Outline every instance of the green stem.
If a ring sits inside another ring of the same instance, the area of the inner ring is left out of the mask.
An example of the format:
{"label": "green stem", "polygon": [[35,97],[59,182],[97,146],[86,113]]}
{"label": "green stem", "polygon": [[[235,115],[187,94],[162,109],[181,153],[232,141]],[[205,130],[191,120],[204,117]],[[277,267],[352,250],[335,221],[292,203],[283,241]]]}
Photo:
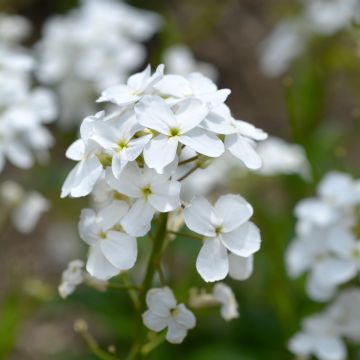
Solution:
{"label": "green stem", "polygon": [[197,165],[192,168],[180,178],[179,177],[178,181],[181,181],[185,179],[189,176],[199,168],[199,165]]}
{"label": "green stem", "polygon": [[142,320],[142,314],[146,309],[146,295],[149,289],[152,287],[154,275],[158,270],[161,262],[162,252],[164,245],[167,233],[167,227],[168,213],[160,213],[158,221],[158,226],[157,231],[153,240],[153,246],[148,263],[144,280],[142,286],[142,291],[139,300],[140,304],[136,323],[136,327],[134,341],[132,348],[129,354],[126,359],[129,360],[141,359],[143,356],[141,352],[142,344],[144,343],[145,337]]}
{"label": "green stem", "polygon": [[98,343],[96,341],[90,333],[89,333],[87,325],[83,320],[78,320],[75,324],[75,331],[79,333],[88,347],[92,353],[102,360],[117,360],[117,358],[111,355],[99,347]]}
{"label": "green stem", "polygon": [[190,234],[182,232],[178,232],[170,230],[167,230],[168,233],[171,234],[178,236],[179,236],[187,238],[191,238],[193,239],[202,241],[203,239],[203,237],[193,234]]}
{"label": "green stem", "polygon": [[192,162],[198,159],[198,155],[194,156],[188,159],[182,161],[178,164],[179,166],[182,165]]}

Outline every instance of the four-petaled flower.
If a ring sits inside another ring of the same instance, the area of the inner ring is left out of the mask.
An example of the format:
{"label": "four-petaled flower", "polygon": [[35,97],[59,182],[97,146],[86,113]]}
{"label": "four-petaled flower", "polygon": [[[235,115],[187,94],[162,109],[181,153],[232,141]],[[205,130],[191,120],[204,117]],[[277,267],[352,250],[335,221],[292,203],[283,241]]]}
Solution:
{"label": "four-petaled flower", "polygon": [[150,289],[146,296],[146,302],[148,309],[143,315],[143,319],[145,326],[154,331],[159,332],[167,328],[166,339],[171,343],[178,344],[182,342],[186,336],[189,329],[195,328],[196,323],[196,319],[192,312],[186,308],[184,304],[178,304],[171,289],[165,286],[164,288]]}

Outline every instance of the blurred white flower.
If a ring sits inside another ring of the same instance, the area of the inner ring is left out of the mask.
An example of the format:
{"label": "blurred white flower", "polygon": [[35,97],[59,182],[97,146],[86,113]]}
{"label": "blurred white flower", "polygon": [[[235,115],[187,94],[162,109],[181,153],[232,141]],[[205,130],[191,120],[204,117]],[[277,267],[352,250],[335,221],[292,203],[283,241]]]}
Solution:
{"label": "blurred white flower", "polygon": [[266,39],[262,42],[260,49],[260,65],[263,72],[268,76],[275,77],[281,75],[286,71],[293,60],[295,59],[304,51],[307,39],[302,24],[296,20],[290,20],[279,23]]}
{"label": "blurred white flower", "polygon": [[321,313],[310,316],[304,319],[302,323],[302,330],[293,336],[290,340],[288,346],[290,351],[298,356],[305,357],[315,356],[320,360],[344,360],[348,358],[346,346],[344,341],[345,339],[356,342],[360,341],[360,310],[359,306],[360,296],[360,290],[357,288],[351,288],[342,291],[334,302],[326,310]]}
{"label": "blurred white flower", "polygon": [[214,298],[221,304],[220,312],[225,321],[229,321],[239,317],[238,308],[238,304],[236,300],[235,296],[231,288],[227,285],[223,283],[218,283],[214,286],[213,293]]}
{"label": "blurred white flower", "polygon": [[360,12],[360,5],[358,0],[308,0],[305,10],[305,16],[311,24],[314,31],[318,32],[325,35],[331,35],[349,26],[353,20],[359,20]]}
{"label": "blurred white flower", "polygon": [[43,213],[49,210],[50,206],[50,202],[46,199],[39,193],[35,191],[31,191],[26,193],[19,204],[15,208],[12,213],[11,217],[14,224],[16,228],[19,232],[27,234],[33,231]]}
{"label": "blurred white flower", "polygon": [[54,96],[50,91],[42,87],[32,88],[32,78],[35,62],[31,53],[17,44],[30,31],[30,27],[26,19],[16,16],[1,14],[0,19],[0,171],[4,169],[6,157],[15,166],[26,169],[32,166],[35,158],[41,161],[47,160],[49,147],[53,145],[54,140],[50,133],[43,125],[55,120],[57,113]]}
{"label": "blurred white flower", "polygon": [[300,145],[288,143],[279,138],[271,136],[266,140],[258,144],[257,151],[262,160],[262,166],[259,170],[259,174],[267,176],[272,176],[282,174],[288,175],[291,174],[297,174],[305,178],[309,178],[309,165],[304,150]]}
{"label": "blurred white flower", "polygon": [[59,293],[62,298],[65,298],[72,294],[76,289],[77,286],[84,282],[84,267],[85,265],[83,261],[79,260],[74,260],[69,262],[67,267],[62,274],[61,282],[58,288]]}
{"label": "blurred white flower", "polygon": [[252,223],[249,220],[253,213],[252,207],[241,197],[237,195],[225,195],[218,199],[214,207],[204,197],[197,197],[192,200],[190,204],[184,211],[185,223],[189,229],[204,236],[204,242],[197,259],[196,266],[199,273],[205,281],[210,282],[224,279],[229,272],[229,258],[228,251],[238,256],[245,257],[250,256],[260,249],[260,234],[258,228]]}
{"label": "blurred white flower", "polygon": [[43,30],[43,36],[37,45],[39,64],[37,74],[41,82],[55,86],[59,95],[62,110],[60,124],[64,128],[76,126],[83,117],[96,109],[93,104],[97,94],[107,88],[121,83],[127,76],[144,62],[146,55],[145,47],[141,43],[147,40],[160,28],[161,18],[156,14],[129,6],[120,1],[110,0],[82,0],[79,7],[62,16],[55,16],[47,21]]}
{"label": "blurred white flower", "polygon": [[306,51],[314,37],[321,36],[326,37],[331,36],[345,29],[350,28],[351,23],[359,23],[360,19],[360,5],[358,0],[303,0],[301,9],[299,14],[289,19],[282,20],[262,43],[260,49],[260,66],[265,75],[273,77],[283,75],[288,69],[294,60]]}
{"label": "blurred white flower", "polygon": [[25,191],[20,185],[15,182],[9,180],[2,183],[0,187],[0,198],[4,215],[7,216],[9,215],[16,229],[23,234],[28,234],[34,230],[42,215],[50,209],[50,202],[39,193],[35,191]]}
{"label": "blurred white flower", "polygon": [[309,273],[307,278],[306,289],[309,296],[315,301],[325,301],[334,296],[339,285],[343,284],[356,276],[360,268],[358,254],[360,247],[353,231],[356,220],[356,206],[360,204],[359,188],[360,182],[347,174],[333,172],[326,175],[319,184],[317,197],[300,200],[295,209],[295,214],[298,220],[296,226],[296,237],[289,245],[285,255],[288,273],[292,277],[298,277],[305,272]]}
{"label": "blurred white flower", "polygon": [[178,344],[182,342],[185,338],[189,329],[195,328],[196,320],[192,312],[186,308],[184,304],[178,304],[171,289],[167,287],[154,289],[149,290],[146,296],[146,302],[148,309],[143,315],[143,322],[151,331],[159,332],[167,328],[166,340],[171,343]]}
{"label": "blurred white flower", "polygon": [[187,75],[194,72],[198,72],[203,74],[215,82],[219,74],[218,73],[215,67],[211,64],[203,62],[197,61],[194,57],[190,49],[183,45],[176,45],[166,49],[164,54],[163,59],[168,72],[179,75]]}

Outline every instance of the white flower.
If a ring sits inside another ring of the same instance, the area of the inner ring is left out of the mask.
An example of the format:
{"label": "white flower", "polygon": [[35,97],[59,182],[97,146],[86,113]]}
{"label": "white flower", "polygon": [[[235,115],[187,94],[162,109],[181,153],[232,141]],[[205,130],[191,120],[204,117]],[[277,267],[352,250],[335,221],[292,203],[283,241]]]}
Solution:
{"label": "white flower", "polygon": [[339,336],[336,325],[331,318],[324,314],[319,315],[315,315],[307,318],[303,321],[303,331],[296,334],[291,339],[288,346],[290,351],[302,357],[309,357],[312,353],[320,360],[345,360],[347,357],[346,352],[347,354],[346,346]]}
{"label": "white flower", "polygon": [[81,284],[84,280],[84,273],[83,269],[85,265],[83,261],[79,260],[74,260],[69,263],[67,267],[62,274],[61,282],[58,288],[59,293],[62,298],[66,298],[75,291],[76,287]]}
{"label": "white flower", "polygon": [[120,106],[127,106],[137,102],[161,79],[163,75],[164,65],[159,65],[153,75],[151,75],[151,69],[149,64],[145,70],[140,73],[135,74],[129,77],[126,85],[120,85],[109,88],[102,92],[101,97],[96,101],[101,102],[112,102]]}
{"label": "white flower", "polygon": [[215,281],[224,279],[229,272],[229,258],[228,251],[238,256],[245,257],[249,257],[260,249],[260,234],[258,228],[252,223],[248,221],[253,212],[252,208],[242,197],[235,195],[226,195],[219,198],[214,207],[204,197],[198,197],[192,200],[190,204],[184,211],[185,222],[189,229],[206,237],[197,259],[196,266],[199,273],[205,281]]}
{"label": "white flower", "polygon": [[[131,7],[120,1],[112,0],[82,0],[78,7],[64,15],[51,17],[47,20],[43,29],[43,36],[36,46],[37,56],[39,60],[37,72],[38,77],[41,82],[55,86],[58,94],[62,110],[59,125],[64,128],[77,125],[82,118],[96,110],[93,104],[97,94],[107,88],[119,84],[143,63],[146,57],[146,50],[142,43],[150,38],[159,28],[161,24],[161,18],[157,14]],[[68,34],[73,34],[70,38]]]}
{"label": "white flower", "polygon": [[234,293],[230,287],[223,283],[217,283],[214,287],[213,291],[213,295],[216,300],[221,304],[221,310],[220,308],[221,316],[227,321],[231,320],[239,317],[238,308],[238,304],[235,297]]}
{"label": "white flower", "polygon": [[28,36],[31,31],[31,26],[28,20],[22,16],[5,14],[6,13],[0,13],[0,42],[15,43],[19,42]]}
{"label": "white flower", "polygon": [[180,206],[180,202],[179,198],[180,192],[180,183],[169,179],[169,175],[165,174],[157,174],[154,170],[147,168],[140,169],[135,162],[130,162],[124,169],[121,176],[118,179],[108,174],[109,185],[118,192],[135,200],[129,211],[123,218],[121,223],[126,232],[134,236],[144,236],[150,229],[152,219],[156,211],[163,212],[173,211]]}
{"label": "white flower", "polygon": [[93,123],[104,117],[104,112],[100,112],[95,115],[84,119],[83,123],[80,129],[81,139],[76,140],[66,151],[66,155],[68,158],[79,162],[69,173],[62,187],[61,197],[65,197],[69,195],[76,197],[86,196],[90,193],[103,172],[103,165],[97,156],[101,151],[100,146],[94,141],[90,137],[92,130]]}
{"label": "white flower", "polygon": [[307,3],[305,10],[305,16],[311,24],[314,29],[312,30],[325,35],[331,35],[349,26],[352,20],[358,20],[360,19],[355,17],[359,15],[360,8],[358,0],[312,0]]}
{"label": "white flower", "polygon": [[148,143],[152,136],[149,134],[144,136],[136,137],[134,135],[143,128],[137,123],[134,112],[130,111],[127,111],[112,121],[105,121],[100,124],[97,127],[92,139],[103,147],[104,151],[112,157],[112,169],[114,176],[118,178],[127,163],[136,160],[137,158],[142,152],[146,144]]}
{"label": "white flower", "polygon": [[101,210],[96,214],[92,209],[83,209],[79,225],[79,232],[81,237],[90,247],[90,251],[86,266],[87,271],[94,277],[100,280],[106,280],[116,275],[122,271],[132,268],[135,263],[137,256],[137,247],[136,238],[130,236],[123,231],[120,225],[121,220],[128,210],[128,205],[123,201],[114,201],[112,204]]}
{"label": "white flower", "polygon": [[35,191],[32,191],[27,193],[21,201],[16,207],[13,211],[11,217],[14,224],[16,228],[19,232],[27,234],[33,231],[43,213],[49,210],[50,206],[50,202],[46,199],[39,193]]}
{"label": "white flower", "polygon": [[176,45],[166,49],[163,59],[166,66],[168,72],[174,74],[185,76],[191,73],[198,72],[203,74],[207,77],[215,81],[218,75],[217,70],[214,66],[208,63],[202,62],[197,61],[194,57],[190,49],[183,45]]}
{"label": "white flower", "polygon": [[322,313],[313,315],[306,318],[302,323],[302,330],[293,336],[289,342],[289,350],[295,354],[302,357],[309,357],[314,354],[320,360],[344,360],[348,358],[347,351],[344,339],[357,343],[360,339],[360,310],[359,306],[360,296],[360,290],[357,288],[350,288],[342,291],[333,303]]}
{"label": "white flower", "polygon": [[190,98],[196,99],[207,105],[210,110],[224,103],[230,93],[230,89],[222,89],[218,90],[217,86],[208,78],[199,73],[191,73],[190,75],[184,76],[169,74],[171,75],[165,75],[154,87],[161,97],[166,97],[168,102],[171,104]]}
{"label": "white flower", "polygon": [[163,288],[153,289],[149,290],[146,296],[146,302],[148,309],[143,315],[143,321],[146,326],[153,331],[159,332],[167,328],[166,340],[171,343],[178,344],[182,342],[185,338],[189,329],[195,328],[196,320],[192,312],[186,308],[185,304],[178,304],[171,289],[167,287]]}
{"label": "white flower", "polygon": [[229,108],[225,104],[221,104],[211,111],[206,117],[201,125],[204,128],[212,132],[225,135],[225,142],[224,140],[225,147],[231,154],[243,162],[248,169],[257,169],[261,167],[262,162],[260,157],[255,150],[256,145],[256,141],[261,141],[267,138],[267,134],[262,130],[257,128],[251,124],[240,120],[235,120],[232,116]]}
{"label": "white flower", "polygon": [[202,102],[192,99],[184,101],[179,104],[174,112],[165,101],[159,97],[153,96],[143,97],[142,100],[135,108],[139,123],[144,126],[161,133],[152,139],[146,146],[144,150],[144,158],[146,163],[150,168],[154,168],[159,171],[169,164],[175,159],[179,143],[187,146],[201,154],[211,157],[219,157],[224,151],[224,146],[220,139],[213,134],[197,127],[205,117],[207,113],[207,109]]}
{"label": "white flower", "polygon": [[300,21],[289,19],[291,20],[280,22],[261,45],[260,52],[260,65],[263,72],[269,76],[274,77],[284,74],[294,59],[298,57],[304,50],[307,42],[306,32],[304,33],[303,25]]}
{"label": "white flower", "polygon": [[279,138],[271,136],[266,140],[258,145],[257,151],[262,160],[262,166],[259,170],[260,175],[271,176],[284,174],[286,175],[293,174],[297,174],[305,178],[309,178],[309,165],[304,150],[300,145],[288,143]]}

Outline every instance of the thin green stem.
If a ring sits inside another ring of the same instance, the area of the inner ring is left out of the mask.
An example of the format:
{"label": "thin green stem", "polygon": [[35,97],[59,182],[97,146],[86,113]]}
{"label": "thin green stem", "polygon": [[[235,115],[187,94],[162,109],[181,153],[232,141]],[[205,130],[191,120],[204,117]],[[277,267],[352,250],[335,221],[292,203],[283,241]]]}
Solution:
{"label": "thin green stem", "polygon": [[77,321],[74,326],[76,332],[80,334],[86,344],[91,352],[101,360],[117,360],[117,358],[108,353],[104,350],[100,348],[98,344],[91,334],[90,333],[89,334],[88,327],[85,321],[81,320],[77,320]]}
{"label": "thin green stem", "polygon": [[153,246],[148,263],[145,276],[142,285],[142,291],[139,298],[139,309],[137,317],[134,342],[129,354],[126,359],[129,360],[134,360],[142,357],[142,344],[144,343],[145,335],[142,322],[142,314],[146,309],[146,295],[148,291],[152,286],[154,276],[160,266],[162,254],[167,233],[166,229],[167,229],[168,213],[161,213],[158,219],[158,226],[157,231],[153,240]]}
{"label": "thin green stem", "polygon": [[178,181],[181,181],[185,179],[193,173],[199,168],[199,165],[197,165],[195,166],[187,172],[180,178],[179,177]]}
{"label": "thin green stem", "polygon": [[179,166],[182,165],[192,162],[198,159],[198,155],[196,155],[188,159],[182,161],[178,164]]}
{"label": "thin green stem", "polygon": [[202,241],[203,239],[204,238],[198,235],[186,233],[173,231],[171,230],[167,230],[168,233],[171,234],[178,236],[184,237],[187,238],[191,238],[193,239]]}

